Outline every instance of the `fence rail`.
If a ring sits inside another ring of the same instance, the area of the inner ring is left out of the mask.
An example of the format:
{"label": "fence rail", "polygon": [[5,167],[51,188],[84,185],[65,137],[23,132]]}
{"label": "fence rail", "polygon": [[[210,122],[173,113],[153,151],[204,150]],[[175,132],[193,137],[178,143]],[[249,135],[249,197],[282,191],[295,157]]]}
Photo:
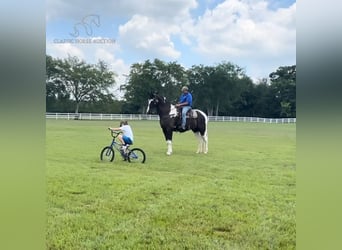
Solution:
{"label": "fence rail", "polygon": [[[112,114],[90,113],[77,113],[79,114],[71,113],[46,113],[46,119],[54,119],[59,120],[57,119],[78,120],[159,120],[159,115],[135,114]],[[248,117],[244,117],[222,116],[208,116],[209,121],[228,122],[249,122],[272,123],[296,123],[296,118],[270,118]]]}

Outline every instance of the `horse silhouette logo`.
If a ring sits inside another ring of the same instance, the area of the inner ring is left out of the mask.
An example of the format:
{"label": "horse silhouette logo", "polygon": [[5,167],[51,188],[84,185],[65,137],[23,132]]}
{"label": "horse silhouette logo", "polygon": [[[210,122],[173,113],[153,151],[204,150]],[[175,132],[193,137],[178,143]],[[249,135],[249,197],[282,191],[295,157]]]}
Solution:
{"label": "horse silhouette logo", "polygon": [[88,15],[84,17],[83,17],[81,21],[82,22],[75,23],[73,29],[74,27],[74,29],[73,33],[69,33],[70,35],[74,37],[78,37],[80,34],[80,30],[84,30],[87,35],[89,36],[93,35],[93,26],[99,27],[100,25],[100,16],[98,15]]}

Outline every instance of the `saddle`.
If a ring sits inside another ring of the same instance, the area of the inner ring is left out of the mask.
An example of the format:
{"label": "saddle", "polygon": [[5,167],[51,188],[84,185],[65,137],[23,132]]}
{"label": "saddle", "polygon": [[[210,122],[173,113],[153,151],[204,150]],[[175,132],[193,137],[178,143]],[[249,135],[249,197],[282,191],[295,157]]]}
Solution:
{"label": "saddle", "polygon": [[[176,123],[174,129],[174,131],[182,132],[186,132],[185,131],[181,129],[181,120],[182,118],[181,109],[179,109],[177,110]],[[186,116],[186,118],[193,119],[197,118],[198,116],[197,112],[191,108],[187,111]],[[188,127],[188,123],[187,121],[187,125]]]}
{"label": "saddle", "polygon": [[191,108],[191,109],[188,110],[186,114],[186,118],[197,118],[197,112]]}
{"label": "saddle", "polygon": [[[191,108],[187,111],[186,116],[186,118],[197,118],[197,112]],[[177,117],[180,118],[181,118],[182,114],[181,116],[181,108],[177,110]]]}

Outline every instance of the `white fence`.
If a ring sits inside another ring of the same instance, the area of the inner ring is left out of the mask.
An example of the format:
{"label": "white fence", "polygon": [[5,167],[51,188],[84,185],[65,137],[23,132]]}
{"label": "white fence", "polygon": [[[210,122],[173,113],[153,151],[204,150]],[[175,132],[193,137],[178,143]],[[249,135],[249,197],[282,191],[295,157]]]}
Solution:
{"label": "white fence", "polygon": [[[59,120],[57,119],[78,120],[159,120],[159,115],[135,114],[110,114],[88,113],[81,113],[77,114],[73,113],[46,113],[46,119],[54,119]],[[221,116],[209,116],[209,121],[228,122],[250,122],[273,123],[296,123],[296,118],[270,118],[248,117],[243,117]]]}

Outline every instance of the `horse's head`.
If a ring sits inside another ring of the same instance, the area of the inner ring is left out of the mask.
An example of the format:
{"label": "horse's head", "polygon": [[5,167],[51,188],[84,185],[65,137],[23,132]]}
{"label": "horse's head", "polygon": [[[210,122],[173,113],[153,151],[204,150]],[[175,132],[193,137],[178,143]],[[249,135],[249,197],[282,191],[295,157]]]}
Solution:
{"label": "horse's head", "polygon": [[149,97],[148,102],[146,113],[149,114],[151,113],[151,109],[152,110],[158,106],[159,98],[156,92],[152,93],[151,93]]}
{"label": "horse's head", "polygon": [[[146,113],[149,114],[151,113],[151,108],[153,111],[153,109],[165,107],[166,104],[168,104],[165,97],[159,96],[157,92],[153,92],[155,93],[151,93],[149,99],[148,98],[148,103]],[[159,110],[158,111],[159,113]]]}

